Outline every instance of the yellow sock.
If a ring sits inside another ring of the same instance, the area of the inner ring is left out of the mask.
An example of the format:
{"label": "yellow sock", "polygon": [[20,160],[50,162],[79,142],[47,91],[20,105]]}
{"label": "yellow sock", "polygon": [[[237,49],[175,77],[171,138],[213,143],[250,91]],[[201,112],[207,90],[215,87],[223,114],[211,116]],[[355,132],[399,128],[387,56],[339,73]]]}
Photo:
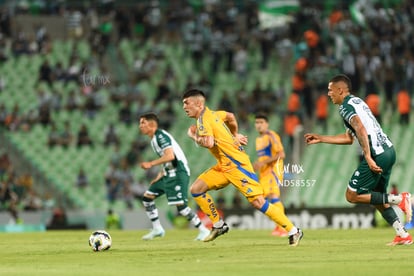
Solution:
{"label": "yellow sock", "polygon": [[279,210],[281,210],[282,213],[285,213],[285,210],[284,206],[281,201],[275,203],[272,205],[276,206]]}
{"label": "yellow sock", "polygon": [[[277,208],[284,214],[285,214],[285,210],[284,206],[281,201],[279,201],[275,203],[272,204]],[[279,228],[282,226],[278,226]]]}
{"label": "yellow sock", "polygon": [[266,202],[262,208],[266,208],[266,204],[267,208],[264,213],[266,215],[273,221],[282,227],[289,232],[294,226],[293,224],[284,213],[280,209],[280,208]]}
{"label": "yellow sock", "polygon": [[210,195],[206,193],[202,193],[204,194],[193,195],[193,197],[196,202],[202,211],[209,217],[213,224],[219,221],[220,217],[218,212],[214,203],[214,201]]}

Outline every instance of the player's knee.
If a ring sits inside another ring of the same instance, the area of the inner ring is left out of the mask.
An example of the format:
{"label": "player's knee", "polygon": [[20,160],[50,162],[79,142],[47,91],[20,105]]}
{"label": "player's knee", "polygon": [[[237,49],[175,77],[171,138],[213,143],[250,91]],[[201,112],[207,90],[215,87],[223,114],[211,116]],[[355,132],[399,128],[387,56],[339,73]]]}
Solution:
{"label": "player's knee", "polygon": [[205,193],[208,189],[208,187],[203,181],[199,180],[195,180],[197,181],[193,183],[190,188],[190,193],[194,195],[195,194],[200,194]]}
{"label": "player's knee", "polygon": [[349,203],[353,203],[353,204],[358,202],[357,196],[358,197],[357,193],[353,191],[347,190],[346,193],[346,199]]}
{"label": "player's knee", "polygon": [[150,202],[154,200],[155,196],[145,193],[142,198],[142,201],[145,202]]}
{"label": "player's knee", "polygon": [[248,199],[251,205],[255,208],[260,210],[265,202],[265,199],[262,197],[254,197],[256,198]]}
{"label": "player's knee", "polygon": [[350,197],[348,197],[346,198],[348,202],[354,204],[358,202],[354,199],[355,198]]}
{"label": "player's knee", "polygon": [[196,186],[192,185],[190,187],[190,193],[193,194],[199,194],[200,193],[198,188]]}
{"label": "player's knee", "polygon": [[188,206],[185,204],[178,204],[180,205],[176,205],[177,211],[180,212],[183,210],[185,210]]}
{"label": "player's knee", "polygon": [[260,209],[261,208],[261,204],[258,204],[260,203],[256,200],[254,201],[252,201],[251,204],[255,209]]}

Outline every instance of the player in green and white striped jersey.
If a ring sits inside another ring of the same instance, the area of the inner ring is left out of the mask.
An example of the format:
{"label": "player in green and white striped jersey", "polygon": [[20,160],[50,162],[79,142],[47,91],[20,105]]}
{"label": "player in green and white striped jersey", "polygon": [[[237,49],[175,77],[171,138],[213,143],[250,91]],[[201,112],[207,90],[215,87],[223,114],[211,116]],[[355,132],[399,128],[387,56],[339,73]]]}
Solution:
{"label": "player in green and white striped jersey", "polygon": [[152,179],[149,189],[144,193],[143,202],[147,215],[152,222],[153,228],[150,232],[142,237],[145,240],[150,240],[156,237],[163,237],[165,233],[158,216],[158,210],[155,204],[154,199],[166,193],[168,204],[176,206],[180,214],[188,219],[193,225],[199,229],[199,233],[196,239],[202,241],[211,232],[202,223],[198,216],[192,210],[188,205],[188,190],[190,171],[185,155],[181,148],[171,134],[164,130],[158,128],[159,121],[156,113],[147,113],[140,116],[139,126],[141,133],[151,138],[151,145],[153,150],[160,157],[151,161],[143,162],[139,165],[144,169],[149,169],[154,166],[162,165],[162,169],[153,181]]}
{"label": "player in green and white striped jersey", "polygon": [[349,182],[346,194],[347,201],[351,203],[363,203],[373,205],[382,215],[387,222],[395,228],[396,236],[389,245],[408,244],[412,244],[412,236],[407,232],[391,205],[398,205],[406,215],[408,221],[410,221],[412,213],[411,198],[411,194],[407,192],[398,195],[388,194],[386,193],[392,169],[396,159],[395,151],[392,143],[384,132],[367,105],[363,100],[351,94],[351,81],[346,75],[337,75],[330,80],[328,87],[328,95],[331,99],[333,103],[339,105],[339,112],[344,122],[346,129],[346,133],[331,136],[309,133],[305,134],[305,139],[308,144],[324,143],[345,145],[353,143],[354,137],[359,141],[363,154],[363,159],[353,174]]}

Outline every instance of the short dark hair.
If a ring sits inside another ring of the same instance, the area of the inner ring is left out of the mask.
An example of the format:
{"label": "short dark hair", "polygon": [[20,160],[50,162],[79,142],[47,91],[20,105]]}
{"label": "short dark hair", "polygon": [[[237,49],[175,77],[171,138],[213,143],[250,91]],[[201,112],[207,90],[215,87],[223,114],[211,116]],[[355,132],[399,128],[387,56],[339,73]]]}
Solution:
{"label": "short dark hair", "polygon": [[267,115],[263,114],[264,113],[260,113],[255,115],[255,119],[263,119],[267,122],[268,122],[268,118]]}
{"label": "short dark hair", "polygon": [[158,125],[159,123],[159,119],[156,113],[152,112],[146,112],[148,113],[144,113],[139,116],[140,119],[143,118],[146,120],[151,121],[155,121]]}
{"label": "short dark hair", "polygon": [[331,78],[330,82],[335,83],[343,81],[347,86],[349,91],[352,91],[352,83],[349,77],[343,74],[339,74]]}
{"label": "short dark hair", "polygon": [[206,97],[203,91],[200,91],[202,90],[192,88],[192,89],[187,90],[182,97],[183,100],[189,97],[198,96],[202,96],[205,100],[206,98]]}

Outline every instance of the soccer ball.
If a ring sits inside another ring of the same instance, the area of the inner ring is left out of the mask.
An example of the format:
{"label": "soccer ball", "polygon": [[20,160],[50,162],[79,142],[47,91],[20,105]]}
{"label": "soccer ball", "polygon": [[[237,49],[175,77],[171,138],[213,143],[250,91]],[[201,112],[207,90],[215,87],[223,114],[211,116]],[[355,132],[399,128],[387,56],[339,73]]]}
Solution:
{"label": "soccer ball", "polygon": [[94,252],[107,250],[111,247],[112,243],[112,239],[109,233],[103,230],[96,230],[90,235],[89,240],[89,245],[92,249]]}

